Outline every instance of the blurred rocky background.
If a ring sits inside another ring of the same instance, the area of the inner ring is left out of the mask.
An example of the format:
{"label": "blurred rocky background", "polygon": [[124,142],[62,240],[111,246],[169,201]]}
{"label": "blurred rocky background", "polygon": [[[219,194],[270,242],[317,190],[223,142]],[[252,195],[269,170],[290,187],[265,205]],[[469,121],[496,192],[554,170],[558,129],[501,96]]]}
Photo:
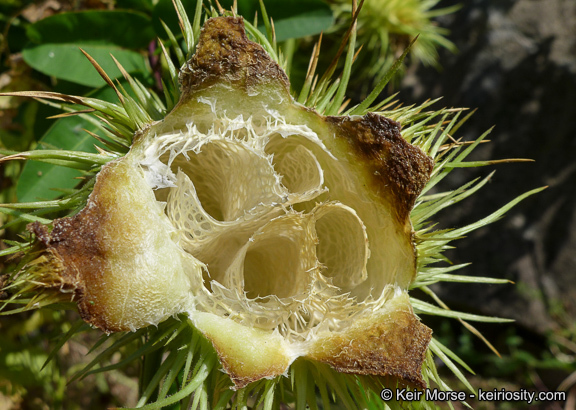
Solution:
{"label": "blurred rocky background", "polygon": [[[451,1],[440,2],[440,6],[463,4],[458,12],[441,18],[438,24],[451,30],[449,37],[460,51],[455,54],[440,49],[441,69],[412,67],[403,81],[400,99],[407,103],[444,96],[439,105],[479,109],[462,129],[468,139],[474,139],[491,127],[495,126],[489,137],[491,143],[482,145],[476,152],[475,159],[531,158],[536,162],[507,164],[455,173],[447,183],[455,188],[467,180],[486,175],[496,167],[497,172],[488,186],[456,208],[458,212],[441,215],[442,227],[454,227],[473,222],[521,194],[536,187],[549,186],[547,190],[527,199],[509,212],[506,218],[459,241],[457,251],[448,255],[454,263],[474,262],[465,271],[472,275],[504,278],[514,281],[516,285],[471,286],[445,285],[437,289],[444,301],[453,309],[514,318],[525,343],[545,344],[550,356],[573,365],[576,349],[576,0],[474,0],[465,2]],[[505,326],[481,328],[497,344]],[[552,376],[548,388],[555,388],[565,375],[565,371]]]}

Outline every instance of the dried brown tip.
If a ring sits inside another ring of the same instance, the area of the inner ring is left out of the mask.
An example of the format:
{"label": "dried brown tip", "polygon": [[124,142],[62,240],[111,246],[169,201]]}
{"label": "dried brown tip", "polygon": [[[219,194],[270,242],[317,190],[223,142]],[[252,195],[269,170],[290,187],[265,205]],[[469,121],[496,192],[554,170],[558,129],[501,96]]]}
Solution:
{"label": "dried brown tip", "polygon": [[408,384],[424,388],[426,384],[422,377],[421,371],[427,348],[432,336],[432,331],[420,322],[418,318],[412,313],[407,311],[398,311],[379,321],[374,319],[371,324],[364,323],[341,335],[334,335],[320,342],[315,348],[311,358],[330,365],[339,372],[363,375],[390,376]]}
{"label": "dried brown tip", "polygon": [[[28,230],[32,232],[46,248],[46,252],[53,269],[58,273],[64,287],[74,292],[74,298],[77,302],[80,314],[83,320],[109,333],[128,329],[119,328],[106,320],[107,315],[103,303],[96,303],[100,289],[103,285],[100,279],[104,274],[107,262],[104,250],[104,245],[98,234],[100,225],[104,223],[106,215],[100,206],[87,207],[74,217],[54,220],[54,227],[49,234],[47,227],[37,222],[28,225]],[[91,283],[90,287],[86,286],[86,282]]]}
{"label": "dried brown tip", "polygon": [[335,134],[345,138],[353,151],[367,167],[370,173],[374,190],[381,196],[391,196],[390,201],[394,206],[398,220],[402,223],[406,223],[417,198],[429,179],[434,164],[433,160],[417,147],[407,142],[400,134],[401,125],[397,122],[374,113],[369,113],[362,117],[325,117],[328,122],[337,126],[342,131]]}
{"label": "dried brown tip", "polygon": [[210,19],[203,25],[195,55],[190,60],[180,74],[180,82],[184,94],[191,91],[195,91],[208,87],[218,81],[227,81],[235,83],[249,90],[257,85],[274,81],[283,85],[288,93],[289,87],[288,78],[281,68],[266,52],[260,45],[248,40],[241,17],[220,17]]}

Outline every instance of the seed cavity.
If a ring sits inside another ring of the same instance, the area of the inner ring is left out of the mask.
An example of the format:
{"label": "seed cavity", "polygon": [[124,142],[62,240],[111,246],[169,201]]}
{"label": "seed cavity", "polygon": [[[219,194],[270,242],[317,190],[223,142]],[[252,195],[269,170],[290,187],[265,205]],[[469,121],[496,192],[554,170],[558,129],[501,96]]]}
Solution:
{"label": "seed cavity", "polygon": [[[353,207],[331,199],[325,178],[326,172],[343,173],[342,167],[316,134],[307,128],[286,125],[275,112],[275,116],[257,122],[239,117],[229,120],[223,116],[214,121],[212,126],[188,124],[185,131],[167,133],[156,137],[153,149],[149,148],[140,164],[145,174],[162,174],[146,176],[147,181],[155,181],[155,199],[165,204],[165,213],[174,228],[175,240],[181,248],[205,266],[202,276],[203,289],[195,296],[199,309],[263,329],[277,329],[287,338],[302,340],[318,327],[337,329],[340,322],[330,317],[335,309],[346,318],[357,304],[365,302],[349,295],[353,290],[367,279],[366,266],[369,254],[368,236],[362,221]],[[353,182],[340,180],[341,186],[352,188]]]}

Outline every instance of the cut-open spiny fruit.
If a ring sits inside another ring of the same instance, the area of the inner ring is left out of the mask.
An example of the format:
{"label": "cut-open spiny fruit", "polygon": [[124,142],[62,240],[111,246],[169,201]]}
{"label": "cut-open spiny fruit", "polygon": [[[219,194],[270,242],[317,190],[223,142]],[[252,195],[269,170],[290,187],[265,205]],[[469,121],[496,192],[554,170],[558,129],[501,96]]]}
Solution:
{"label": "cut-open spiny fruit", "polygon": [[181,72],[182,98],[164,120],[151,123],[136,135],[128,154],[103,166],[85,208],[74,216],[55,220],[52,230],[37,222],[29,226],[45,250],[29,269],[45,272],[46,284],[72,294],[84,320],[106,332],[133,330],[157,324],[174,315],[186,312],[194,326],[211,341],[237,389],[259,379],[285,374],[290,364],[300,356],[325,363],[342,372],[392,377],[410,385],[424,386],[421,368],[432,332],[414,315],[406,292],[416,275],[416,251],[409,214],[432,171],[434,161],[402,137],[399,123],[372,113],[361,116],[324,116],[293,101],[286,75],[260,46],[248,40],[240,18],[226,17],[206,21],[195,54]]}

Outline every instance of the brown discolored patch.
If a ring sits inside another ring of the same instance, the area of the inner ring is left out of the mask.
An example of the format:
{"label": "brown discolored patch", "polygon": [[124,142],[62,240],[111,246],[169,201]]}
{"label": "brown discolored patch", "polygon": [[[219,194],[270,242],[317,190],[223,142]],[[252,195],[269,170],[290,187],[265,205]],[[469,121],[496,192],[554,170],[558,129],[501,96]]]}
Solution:
{"label": "brown discolored patch", "polygon": [[248,90],[258,84],[274,81],[284,86],[287,92],[289,91],[289,84],[287,76],[280,67],[266,52],[260,45],[247,39],[242,17],[220,17],[210,19],[205,23],[200,34],[198,45],[194,55],[181,72],[180,81],[183,93],[194,91],[208,87],[214,83],[228,80],[239,84]]}
{"label": "brown discolored patch", "polygon": [[[37,222],[29,224],[28,228],[46,248],[47,257],[52,269],[58,272],[61,280],[61,290],[74,292],[75,296],[82,319],[108,333],[128,329],[121,329],[108,321],[105,304],[98,296],[105,293],[105,285],[102,280],[107,264],[103,242],[99,234],[100,228],[105,222],[107,218],[104,207],[99,204],[98,195],[99,186],[97,183],[85,208],[75,216],[58,219],[54,221],[53,228],[49,233],[47,227]],[[105,166],[97,178],[105,177],[109,170],[109,166]]]}
{"label": "brown discolored patch", "polygon": [[399,311],[394,313],[383,321],[364,326],[357,326],[353,329],[343,334],[333,335],[329,338],[320,342],[309,357],[332,366],[339,372],[363,375],[390,376],[399,379],[408,384],[425,388],[426,384],[422,377],[421,370],[427,348],[433,332],[418,320],[411,312]]}
{"label": "brown discolored patch", "polygon": [[345,138],[360,160],[366,163],[371,174],[376,191],[385,194],[391,191],[393,196],[392,201],[399,220],[403,223],[407,221],[416,199],[428,181],[433,168],[433,160],[417,147],[407,142],[400,134],[401,125],[395,121],[373,113],[369,113],[361,117],[338,117],[332,116],[326,117],[327,122],[337,126],[339,131],[336,135]]}

